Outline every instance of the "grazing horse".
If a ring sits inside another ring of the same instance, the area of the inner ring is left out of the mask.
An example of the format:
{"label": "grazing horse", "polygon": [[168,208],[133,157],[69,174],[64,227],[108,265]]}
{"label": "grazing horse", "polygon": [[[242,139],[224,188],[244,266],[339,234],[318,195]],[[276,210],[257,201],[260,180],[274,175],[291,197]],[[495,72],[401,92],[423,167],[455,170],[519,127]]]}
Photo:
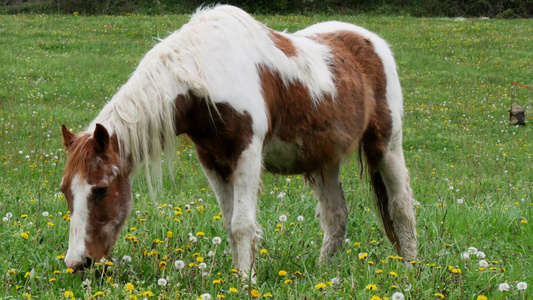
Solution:
{"label": "grazing horse", "polygon": [[147,53],[131,76],[85,131],[76,135],[62,125],[63,142],[68,154],[61,186],[71,212],[69,244],[65,262],[68,267],[78,268],[109,255],[132,206],[131,179],[136,170],[143,168],[161,177],[161,155],[175,153],[176,136],[185,134],[194,142],[198,157],[218,201],[236,267],[245,273],[253,267],[253,255],[261,230],[256,221],[262,170],[283,174],[304,174],[318,199],[317,213],[324,235],[319,261],[327,261],[341,246],[345,236],[348,212],[339,176],[340,165],[344,157],[353,150],[359,150],[361,161],[363,154],[385,232],[398,253],[407,261],[415,259],[417,248],[413,200],[402,148],[402,94],[394,59],[386,42],[375,34],[354,25],[338,22],[320,23],[292,34],[271,30],[237,7],[221,5],[199,10],[186,25],[163,40]]}

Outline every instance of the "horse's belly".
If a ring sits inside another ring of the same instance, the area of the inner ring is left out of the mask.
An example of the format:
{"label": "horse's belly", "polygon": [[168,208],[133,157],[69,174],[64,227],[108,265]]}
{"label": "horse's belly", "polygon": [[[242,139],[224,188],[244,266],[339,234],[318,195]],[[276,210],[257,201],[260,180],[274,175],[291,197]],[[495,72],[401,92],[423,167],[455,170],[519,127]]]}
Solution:
{"label": "horse's belly", "polygon": [[291,174],[304,172],[301,170],[301,164],[299,155],[301,147],[298,142],[289,142],[283,141],[276,137],[273,137],[263,145],[263,163],[266,169],[271,172],[276,173]]}

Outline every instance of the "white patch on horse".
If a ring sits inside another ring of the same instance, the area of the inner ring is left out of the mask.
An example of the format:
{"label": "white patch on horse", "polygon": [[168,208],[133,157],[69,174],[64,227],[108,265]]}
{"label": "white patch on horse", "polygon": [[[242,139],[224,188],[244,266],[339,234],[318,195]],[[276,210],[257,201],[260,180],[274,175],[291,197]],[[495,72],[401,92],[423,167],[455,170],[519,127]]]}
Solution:
{"label": "white patch on horse", "polygon": [[83,180],[78,172],[73,178],[71,184],[71,191],[73,196],[72,209],[69,237],[69,247],[65,258],[65,262],[68,267],[75,266],[81,262],[85,255],[87,230],[89,212],[88,207],[88,198],[91,192],[91,186],[84,178]]}

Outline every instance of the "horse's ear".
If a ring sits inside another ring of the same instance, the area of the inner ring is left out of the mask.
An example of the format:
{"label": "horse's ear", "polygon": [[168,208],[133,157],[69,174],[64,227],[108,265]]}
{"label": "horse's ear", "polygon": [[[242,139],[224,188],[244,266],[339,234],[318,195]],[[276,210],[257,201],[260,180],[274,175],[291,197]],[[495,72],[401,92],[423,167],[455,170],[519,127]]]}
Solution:
{"label": "horse's ear", "polygon": [[63,143],[64,147],[67,149],[71,146],[74,140],[75,136],[74,132],[73,134],[64,124],[62,125]]}
{"label": "horse's ear", "polygon": [[109,134],[106,128],[102,125],[98,123],[97,122],[93,136],[95,141],[96,141],[96,148],[97,152],[104,152],[106,149],[109,143]]}

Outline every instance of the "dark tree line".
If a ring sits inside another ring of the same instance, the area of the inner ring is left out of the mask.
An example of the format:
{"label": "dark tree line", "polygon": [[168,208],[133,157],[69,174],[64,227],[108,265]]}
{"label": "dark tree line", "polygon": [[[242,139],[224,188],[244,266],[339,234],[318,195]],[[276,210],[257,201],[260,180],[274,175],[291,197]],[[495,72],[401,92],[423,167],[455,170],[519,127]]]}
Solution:
{"label": "dark tree line", "polygon": [[415,16],[479,17],[504,18],[526,18],[533,17],[533,0],[0,0],[0,12],[7,13],[33,12],[38,13],[70,13],[77,12],[81,14],[118,14],[133,13],[154,14],[177,13],[191,13],[198,6],[219,3],[225,3],[238,6],[251,13],[282,14],[322,12],[331,13],[350,13],[370,11],[377,11],[396,14],[409,14]]}

